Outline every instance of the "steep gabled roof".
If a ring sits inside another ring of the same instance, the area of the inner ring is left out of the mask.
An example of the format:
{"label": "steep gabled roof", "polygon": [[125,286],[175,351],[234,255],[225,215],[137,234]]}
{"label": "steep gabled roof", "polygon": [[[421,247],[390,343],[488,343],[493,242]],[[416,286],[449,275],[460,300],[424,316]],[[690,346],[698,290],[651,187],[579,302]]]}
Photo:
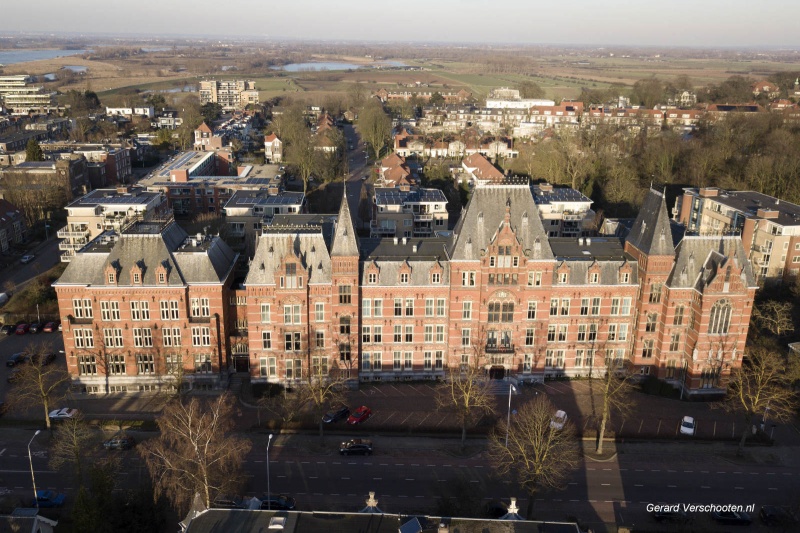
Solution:
{"label": "steep gabled roof", "polygon": [[476,187],[456,232],[456,238],[451,256],[453,260],[478,260],[481,256],[481,250],[486,249],[492,238],[504,222],[505,216],[504,206],[508,206],[511,227],[526,253],[527,259],[540,260],[552,260],[554,257],[529,186],[525,185],[496,185]]}
{"label": "steep gabled roof", "polygon": [[210,127],[204,122],[195,130],[208,133],[212,133],[212,131]]}
{"label": "steep gabled roof", "polygon": [[626,241],[642,252],[649,255],[673,256],[675,252],[673,244],[669,218],[664,194],[654,189],[650,189],[634,222]]}
{"label": "steep gabled roof", "polygon": [[359,256],[356,234],[350,212],[345,188],[335,229],[331,251],[331,257],[340,256]]}

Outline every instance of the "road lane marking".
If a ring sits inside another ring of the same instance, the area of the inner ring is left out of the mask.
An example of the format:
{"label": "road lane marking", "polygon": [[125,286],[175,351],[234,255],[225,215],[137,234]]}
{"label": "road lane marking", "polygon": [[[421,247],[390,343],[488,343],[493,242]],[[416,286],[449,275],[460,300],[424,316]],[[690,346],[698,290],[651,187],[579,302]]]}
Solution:
{"label": "road lane marking", "polygon": [[414,479],[412,478],[405,478],[406,481],[414,481]]}
{"label": "road lane marking", "polygon": [[710,489],[710,486],[702,486],[699,488],[704,489]]}
{"label": "road lane marking", "polygon": [[0,452],[0,456],[1,456],[6,452],[6,448],[3,448]]}
{"label": "road lane marking", "polygon": [[605,486],[610,486],[610,483],[603,483],[600,485]]}
{"label": "road lane marking", "polygon": [[641,484],[636,484],[633,486],[638,487],[642,487],[645,485]]}
{"label": "road lane marking", "polygon": [[668,488],[677,488],[677,486],[675,485],[667,485]]}
{"label": "road lane marking", "polygon": [[768,488],[768,490],[778,491],[777,490],[779,489],[775,488]]}

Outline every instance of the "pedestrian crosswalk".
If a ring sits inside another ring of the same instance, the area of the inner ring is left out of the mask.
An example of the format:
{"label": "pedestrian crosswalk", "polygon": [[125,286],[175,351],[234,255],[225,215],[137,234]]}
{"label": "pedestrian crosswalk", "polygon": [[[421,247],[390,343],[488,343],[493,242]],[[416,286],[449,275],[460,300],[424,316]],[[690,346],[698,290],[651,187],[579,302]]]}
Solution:
{"label": "pedestrian crosswalk", "polygon": [[487,380],[487,387],[491,394],[496,395],[509,395],[509,389],[512,385],[515,388],[510,392],[515,395],[519,393],[519,386],[508,381],[496,379],[492,380]]}

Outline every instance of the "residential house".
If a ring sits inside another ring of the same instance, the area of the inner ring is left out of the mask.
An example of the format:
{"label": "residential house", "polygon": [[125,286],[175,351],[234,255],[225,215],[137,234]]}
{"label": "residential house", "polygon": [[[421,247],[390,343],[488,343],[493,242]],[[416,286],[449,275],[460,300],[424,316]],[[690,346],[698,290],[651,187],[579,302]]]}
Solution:
{"label": "residential house", "polygon": [[273,133],[265,137],[264,142],[264,155],[267,163],[281,163],[283,158],[283,142]]}
{"label": "residential house", "polygon": [[377,187],[373,191],[372,215],[370,223],[370,236],[375,237],[433,237],[437,231],[446,231],[448,227],[447,199],[441,190],[412,187],[406,189]]}

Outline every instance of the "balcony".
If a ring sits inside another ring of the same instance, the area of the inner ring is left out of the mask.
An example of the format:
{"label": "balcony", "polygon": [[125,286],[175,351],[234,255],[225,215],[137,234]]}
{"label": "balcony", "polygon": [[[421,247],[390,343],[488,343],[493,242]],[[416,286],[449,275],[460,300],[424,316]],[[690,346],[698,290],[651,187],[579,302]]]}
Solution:
{"label": "balcony", "polygon": [[84,247],[88,242],[59,242],[59,250],[66,251],[76,251]]}
{"label": "balcony", "polygon": [[485,349],[487,354],[509,354],[515,352],[515,344],[501,344],[499,345],[487,345]]}
{"label": "balcony", "polygon": [[583,214],[576,214],[568,213],[564,212],[562,216],[564,221],[579,221],[583,219],[585,215]]}
{"label": "balcony", "polygon": [[431,221],[433,220],[433,216],[432,214],[420,213],[414,213],[414,221]]}
{"label": "balcony", "polygon": [[396,225],[394,224],[388,225],[376,223],[378,222],[373,219],[370,223],[370,230],[372,234],[379,235],[394,235],[396,231]]}
{"label": "balcony", "polygon": [[90,233],[88,229],[78,230],[73,229],[71,230],[65,227],[57,231],[57,237],[61,239],[67,239],[87,237]]}

